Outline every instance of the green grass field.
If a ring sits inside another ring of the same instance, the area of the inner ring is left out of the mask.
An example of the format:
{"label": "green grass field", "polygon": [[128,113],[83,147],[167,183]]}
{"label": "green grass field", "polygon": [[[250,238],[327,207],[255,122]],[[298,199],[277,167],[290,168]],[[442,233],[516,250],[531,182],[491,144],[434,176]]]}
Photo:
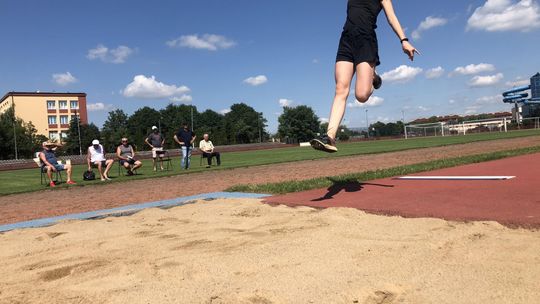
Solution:
{"label": "green grass field", "polygon": [[[209,170],[223,170],[235,168],[289,162],[356,155],[381,153],[414,149],[460,144],[472,142],[533,136],[540,135],[540,130],[526,130],[506,133],[486,133],[463,136],[418,138],[405,140],[385,140],[342,144],[338,146],[340,152],[333,154],[327,154],[316,151],[308,147],[304,148],[299,147],[254,151],[222,153],[222,166],[209,169],[199,165],[199,156],[193,156],[191,170],[180,170],[180,158],[173,158],[173,170],[153,173],[151,160],[143,160],[143,167],[138,171],[139,175],[129,177],[124,175],[124,170],[118,175],[117,162],[113,167],[110,175],[113,180],[108,182],[94,181],[82,181],[82,173],[87,169],[85,165],[74,166],[73,178],[79,184],[75,186],[96,186],[113,182],[126,182],[131,180],[170,176],[172,175],[189,174]],[[0,172],[0,195],[19,193],[47,189],[48,186],[40,184],[39,169],[32,169],[5,171]],[[66,184],[60,184],[57,189],[68,187]],[[65,173],[62,174],[65,182]],[[513,149],[509,145],[508,149]]]}

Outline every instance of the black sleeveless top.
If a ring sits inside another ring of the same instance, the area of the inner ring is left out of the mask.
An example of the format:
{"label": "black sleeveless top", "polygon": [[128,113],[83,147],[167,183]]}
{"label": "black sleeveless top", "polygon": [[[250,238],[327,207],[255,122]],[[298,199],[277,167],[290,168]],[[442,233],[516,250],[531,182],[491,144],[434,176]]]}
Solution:
{"label": "black sleeveless top", "polygon": [[375,30],[377,28],[376,21],[377,23],[377,18],[382,9],[381,0],[348,0],[347,13],[347,20],[344,27],[345,29],[356,28],[361,28],[367,31],[371,30]]}

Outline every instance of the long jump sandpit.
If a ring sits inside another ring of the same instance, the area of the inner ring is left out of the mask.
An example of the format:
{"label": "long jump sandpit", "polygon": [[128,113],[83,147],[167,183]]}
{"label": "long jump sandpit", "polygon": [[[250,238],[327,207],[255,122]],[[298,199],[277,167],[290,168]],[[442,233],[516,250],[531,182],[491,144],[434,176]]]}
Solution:
{"label": "long jump sandpit", "polygon": [[[150,208],[128,216],[102,218],[94,220],[69,220],[47,227],[11,230],[0,234],[0,303],[363,303],[537,303],[540,298],[538,279],[540,275],[540,231],[533,229],[534,221],[518,222],[522,215],[507,223],[521,224],[510,228],[495,221],[451,220],[424,217],[420,212],[407,218],[367,213],[357,208],[307,207],[301,204],[322,204],[310,200],[323,198],[323,204],[338,203],[345,194],[361,197],[371,191],[397,190],[404,181],[388,180],[372,182],[381,186],[361,184],[360,191],[353,192],[320,190],[292,207],[281,205],[272,206],[257,198],[200,200],[183,206],[164,209]],[[531,155],[493,163],[511,164],[515,159],[534,161],[538,156]],[[516,175],[505,182],[523,181],[522,173],[505,171],[503,175]],[[483,185],[485,191],[499,191],[504,181],[495,181],[497,186]],[[434,192],[431,204],[441,204],[443,196]],[[531,186],[527,193],[512,195],[513,201],[530,196]],[[490,211],[502,201],[496,204],[482,206],[492,219]],[[456,196],[466,198],[471,192],[457,192]],[[477,203],[455,209],[473,208],[479,208]],[[495,175],[493,171],[484,171],[482,175]],[[424,202],[419,207],[429,206],[429,201]],[[483,200],[477,193],[476,202]],[[422,198],[417,192],[413,197]]]}

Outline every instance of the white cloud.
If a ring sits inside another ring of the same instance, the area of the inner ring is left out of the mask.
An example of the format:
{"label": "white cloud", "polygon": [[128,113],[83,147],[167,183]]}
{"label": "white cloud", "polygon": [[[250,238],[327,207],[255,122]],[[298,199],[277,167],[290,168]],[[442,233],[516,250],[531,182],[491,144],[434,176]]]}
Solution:
{"label": "white cloud", "polygon": [[193,100],[192,96],[190,95],[185,94],[181,96],[175,96],[170,98],[169,100],[172,102],[183,103],[187,104],[191,104]]}
{"label": "white cloud", "polygon": [[444,74],[445,71],[443,67],[438,66],[438,67],[430,69],[425,72],[426,78],[431,79],[439,78],[440,77]]}
{"label": "white cloud", "polygon": [[456,100],[452,99],[450,101],[449,99],[449,104],[453,104],[456,103]]}
{"label": "white cloud", "polygon": [[430,109],[424,106],[418,106],[418,108],[417,106],[418,110],[425,112],[430,110]]}
{"label": "white cloud", "polygon": [[507,82],[504,84],[508,87],[518,87],[530,85],[530,79],[525,79],[517,78],[516,80]]}
{"label": "white cloud", "polygon": [[78,81],[70,72],[65,72],[67,73],[63,73],[53,74],[52,77],[53,81],[57,84],[62,86],[66,86],[70,84],[74,83]]}
{"label": "white cloud", "polygon": [[382,105],[384,101],[384,98],[376,96],[371,96],[366,103],[361,103],[357,101],[353,102],[347,104],[347,107],[352,108],[357,108],[372,107],[376,107]]}
{"label": "white cloud", "polygon": [[504,77],[505,76],[501,73],[497,73],[499,74],[488,76],[476,76],[472,78],[469,84],[469,86],[474,87],[485,87],[494,85],[499,83]]}
{"label": "white cloud", "polygon": [[268,82],[268,78],[264,75],[260,75],[258,76],[246,78],[243,82],[252,86],[259,86]]}
{"label": "white cloud", "polygon": [[492,96],[487,96],[481,97],[476,99],[475,105],[482,105],[497,104],[502,103],[502,97],[499,95],[496,95]]}
{"label": "white cloud", "polygon": [[421,68],[411,67],[406,65],[402,65],[393,70],[383,73],[381,76],[384,81],[389,82],[405,83],[411,81],[423,71]]}
{"label": "white cloud", "polygon": [[176,39],[170,40],[165,43],[170,47],[184,47],[196,49],[201,49],[205,50],[216,51],[222,49],[228,49],[234,47],[236,44],[236,42],[232,40],[220,35],[210,34],[205,34],[201,36],[195,34],[193,35],[184,35]]}
{"label": "white cloud", "polygon": [[444,18],[435,17],[431,16],[428,16],[425,20],[421,22],[418,28],[412,32],[412,38],[416,40],[420,39],[421,38],[421,34],[426,31],[433,28],[443,26],[447,24],[448,20]]}
{"label": "white cloud", "polygon": [[224,109],[219,111],[220,114],[224,115],[232,111],[231,110],[229,107],[228,109]]}
{"label": "white cloud", "polygon": [[320,61],[319,59],[313,59],[312,62],[313,64],[317,64],[321,62]]}
{"label": "white cloud", "polygon": [[504,104],[501,99],[503,99],[501,95],[493,95],[491,96],[485,96],[477,98],[474,102],[465,108],[465,114],[469,115],[473,114],[477,114],[481,112],[484,113],[489,113],[503,111],[508,110],[508,105]]}
{"label": "white cloud", "polygon": [[114,108],[113,105],[101,103],[102,102],[98,102],[96,103],[91,103],[87,104],[87,110],[91,112],[104,111],[112,110]]}
{"label": "white cloud", "polygon": [[128,97],[144,99],[151,99],[170,98],[182,96],[191,91],[187,86],[183,86],[169,85],[163,83],[156,80],[155,76],[147,77],[143,75],[138,75],[134,77],[132,82],[128,84],[122,92],[123,96]]}
{"label": "white cloud", "polygon": [[87,59],[93,60],[98,59],[104,62],[112,63],[117,64],[125,63],[126,59],[135,51],[128,47],[123,45],[119,46],[115,49],[110,49],[100,43],[96,48],[88,50]]}
{"label": "white cloud", "polygon": [[281,98],[283,99],[279,99],[279,103],[281,107],[291,107],[293,105],[294,101],[292,100]]}
{"label": "white cloud", "polygon": [[481,30],[491,32],[514,31],[519,31],[526,32],[540,27],[540,7],[536,0],[518,0],[517,2],[513,0],[487,0],[485,4],[477,8],[468,20],[467,30]]}
{"label": "white cloud", "polygon": [[321,117],[321,123],[327,123],[331,120],[326,117]]}
{"label": "white cloud", "polygon": [[457,67],[454,71],[455,74],[468,75],[472,75],[485,72],[490,72],[495,71],[496,67],[492,64],[481,63],[479,64],[472,64],[462,67]]}

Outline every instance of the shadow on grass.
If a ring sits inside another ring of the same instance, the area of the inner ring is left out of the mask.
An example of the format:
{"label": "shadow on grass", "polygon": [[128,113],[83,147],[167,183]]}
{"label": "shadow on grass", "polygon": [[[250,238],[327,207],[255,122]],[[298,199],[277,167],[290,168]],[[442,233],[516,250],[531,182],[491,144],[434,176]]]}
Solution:
{"label": "shadow on grass", "polygon": [[371,186],[376,186],[381,187],[392,188],[395,186],[390,185],[371,183],[360,182],[357,180],[352,179],[344,180],[338,180],[331,178],[326,178],[333,183],[331,186],[327,188],[327,193],[322,197],[314,199],[310,201],[316,202],[328,200],[333,199],[335,195],[336,195],[343,191],[348,192],[358,192],[362,190],[366,185]]}

